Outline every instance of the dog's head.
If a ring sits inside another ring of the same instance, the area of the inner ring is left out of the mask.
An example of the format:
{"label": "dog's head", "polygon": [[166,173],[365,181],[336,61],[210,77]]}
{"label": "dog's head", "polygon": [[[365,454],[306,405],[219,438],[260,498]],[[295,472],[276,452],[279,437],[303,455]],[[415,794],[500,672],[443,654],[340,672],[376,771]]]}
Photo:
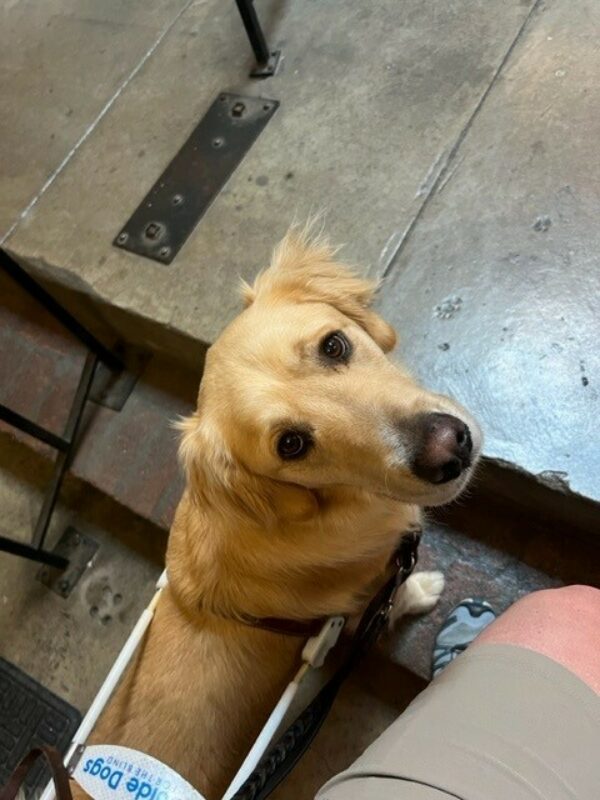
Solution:
{"label": "dog's head", "polygon": [[325,244],[292,232],[276,249],[271,266],[244,290],[246,309],[231,323],[208,352],[196,414],[183,422],[184,436],[181,450],[194,491],[216,502],[265,519],[272,515],[286,514],[302,518],[316,510],[318,491],[331,486],[354,487],[416,505],[439,505],[452,499],[466,486],[481,450],[481,434],[478,425],[462,407],[447,397],[424,390],[404,369],[386,356],[396,344],[395,330],[370,308],[376,286],[335,261],[335,253]]}

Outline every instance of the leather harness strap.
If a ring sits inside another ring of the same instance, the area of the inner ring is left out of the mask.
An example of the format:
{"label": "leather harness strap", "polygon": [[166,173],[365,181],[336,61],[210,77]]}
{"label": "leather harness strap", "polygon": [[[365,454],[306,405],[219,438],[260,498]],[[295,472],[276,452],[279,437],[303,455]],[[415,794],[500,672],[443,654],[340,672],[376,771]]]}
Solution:
{"label": "leather harness strap", "polygon": [[[318,634],[326,621],[327,617],[300,620],[271,617],[262,617],[244,616],[238,620],[251,627],[260,629],[279,634],[309,638]],[[406,569],[412,571],[416,557],[416,552],[421,534],[421,528],[410,530],[403,535],[400,543],[390,560],[390,565],[394,570],[394,586],[399,586],[408,576],[400,579]]]}
{"label": "leather harness strap", "polygon": [[285,635],[295,636],[305,638],[309,638],[318,634],[325,622],[325,618],[318,618],[310,620],[296,620],[290,619],[265,617],[261,618],[247,617],[242,617],[240,621],[251,627]]}
{"label": "leather harness strap", "polygon": [[40,755],[44,756],[50,765],[55,786],[57,800],[72,800],[72,796],[69,783],[69,775],[63,763],[62,757],[58,750],[49,746],[40,746],[31,750],[21,761],[11,775],[6,785],[0,792],[0,800],[14,800],[29,771],[37,760]]}

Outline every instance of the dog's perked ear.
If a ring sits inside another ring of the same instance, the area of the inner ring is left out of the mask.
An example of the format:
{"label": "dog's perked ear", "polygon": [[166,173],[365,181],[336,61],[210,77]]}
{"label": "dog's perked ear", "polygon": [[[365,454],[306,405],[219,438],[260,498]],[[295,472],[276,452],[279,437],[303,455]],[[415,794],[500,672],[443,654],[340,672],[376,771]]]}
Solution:
{"label": "dog's perked ear", "polygon": [[179,450],[179,457],[187,478],[187,486],[193,500],[224,515],[236,514],[239,518],[256,522],[267,528],[283,521],[301,522],[310,519],[318,510],[317,499],[309,489],[293,484],[278,481],[250,472],[231,453],[218,431],[203,421],[200,411],[177,422],[176,427],[182,434]]}
{"label": "dog's perked ear", "polygon": [[363,327],[384,352],[392,350],[396,343],[396,334],[393,328],[371,309],[378,282],[361,277],[348,267],[335,261],[336,250],[321,238],[311,239],[308,232],[292,229],[274,251],[271,266],[259,275],[252,286],[244,284],[243,293],[246,307],[258,300],[265,298],[290,302],[323,302],[331,305]]}

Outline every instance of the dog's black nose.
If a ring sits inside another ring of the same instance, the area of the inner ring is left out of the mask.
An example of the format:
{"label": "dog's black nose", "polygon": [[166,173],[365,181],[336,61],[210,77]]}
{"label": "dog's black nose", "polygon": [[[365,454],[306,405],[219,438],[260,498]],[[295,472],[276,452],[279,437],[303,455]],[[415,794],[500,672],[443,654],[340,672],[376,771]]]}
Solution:
{"label": "dog's black nose", "polygon": [[442,484],[459,477],[463,470],[470,466],[473,446],[470,432],[468,426],[455,416],[442,413],[431,413],[422,417],[420,428],[419,444],[412,466],[413,472],[420,478],[434,484]]}

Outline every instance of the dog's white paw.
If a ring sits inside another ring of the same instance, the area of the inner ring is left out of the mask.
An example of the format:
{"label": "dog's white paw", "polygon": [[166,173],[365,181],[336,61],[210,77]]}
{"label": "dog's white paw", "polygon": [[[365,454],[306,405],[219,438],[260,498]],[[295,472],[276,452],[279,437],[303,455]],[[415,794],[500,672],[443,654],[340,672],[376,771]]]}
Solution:
{"label": "dog's white paw", "polygon": [[429,612],[435,607],[439,600],[445,584],[444,575],[438,571],[425,571],[423,572],[413,573],[401,587],[397,593],[390,616],[390,626],[393,626],[400,617],[407,614],[415,615]]}

